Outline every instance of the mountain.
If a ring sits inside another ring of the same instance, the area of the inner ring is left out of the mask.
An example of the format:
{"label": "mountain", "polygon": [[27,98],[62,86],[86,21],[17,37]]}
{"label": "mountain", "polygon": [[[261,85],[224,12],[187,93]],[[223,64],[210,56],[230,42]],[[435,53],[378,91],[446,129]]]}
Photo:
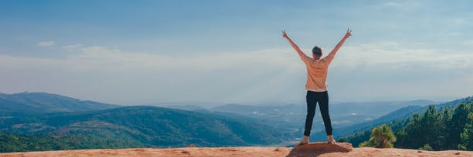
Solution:
{"label": "mountain", "polygon": [[136,146],[136,143],[149,147],[180,147],[192,144],[199,146],[226,146],[261,145],[277,144],[287,139],[276,129],[272,127],[245,119],[240,119],[222,116],[214,114],[204,114],[195,112],[164,108],[159,107],[139,106],[123,107],[105,110],[61,113],[55,113],[40,115],[16,116],[0,118],[0,131],[2,132],[25,135],[52,134],[68,135],[81,135],[92,136],[95,138],[113,140],[124,143],[128,142],[135,145],[124,145],[128,147]]}
{"label": "mountain", "polygon": [[269,124],[285,134],[293,137],[300,132],[301,127],[303,126],[302,122],[305,117],[305,107],[299,105],[289,104],[291,105],[273,106],[256,106],[252,105],[230,104],[209,108],[208,110],[213,113],[222,115],[233,116],[242,116],[251,118],[252,120],[260,123]]}
{"label": "mountain", "polygon": [[[330,111],[333,128],[346,128],[352,126],[351,128],[345,129],[339,134],[350,134],[354,131],[368,127],[372,124],[373,120],[400,108],[412,105],[424,106],[435,103],[434,101],[424,100],[416,100],[412,101],[394,101],[372,102],[351,102],[330,104]],[[230,104],[209,108],[208,111],[216,113],[230,113],[252,118],[256,121],[270,124],[282,131],[296,138],[299,138],[303,132],[306,113],[306,105],[296,105],[292,104],[288,105],[258,106],[252,105]],[[325,140],[324,125],[317,107],[316,116],[313,123],[313,133],[318,137],[312,137],[312,139]],[[390,115],[386,116],[377,121],[385,122],[386,117],[390,121]],[[408,107],[408,110],[413,110],[413,108]],[[357,124],[362,124],[362,128]]]}
{"label": "mountain", "polygon": [[162,107],[169,108],[182,110],[193,111],[202,110],[206,110],[205,108],[197,105],[167,105],[169,106],[164,106]]}
{"label": "mountain", "polygon": [[214,111],[227,112],[237,113],[244,114],[250,113],[261,112],[266,111],[271,112],[283,109],[290,109],[288,110],[284,110],[288,112],[295,111],[297,111],[293,109],[298,106],[294,105],[290,105],[274,106],[257,106],[251,105],[231,104],[227,104],[225,105],[217,106],[210,109],[210,110]]}
{"label": "mountain", "polygon": [[[425,106],[435,104],[437,102],[426,100],[416,100],[412,101],[394,101],[372,102],[354,102],[336,103],[330,104],[330,113],[335,126],[348,126],[357,123],[371,120],[387,114],[402,107],[413,106]],[[267,119],[278,118],[285,118],[287,122],[287,118],[297,120],[296,122],[305,119],[306,109],[306,105],[296,105],[292,104],[288,105],[272,106],[259,106],[235,104],[228,104],[226,105],[217,106],[209,109],[211,111],[234,113],[248,116],[256,118],[259,117]],[[314,119],[314,121],[321,122],[321,119]],[[288,118],[293,117],[295,118]]]}
{"label": "mountain", "polygon": [[[208,108],[217,106],[221,105],[221,103],[209,101],[182,101],[178,102],[158,102],[141,104],[131,105],[134,106],[154,106],[161,107],[172,108],[179,107],[179,109],[188,110],[195,110],[192,108]],[[182,108],[180,107],[184,107],[187,106],[192,107],[190,108]]]}
{"label": "mountain", "polygon": [[[399,121],[409,117],[416,113],[423,113],[430,107],[423,105],[421,106],[409,106],[401,108],[378,118],[360,123],[354,125],[342,127],[334,127],[334,134],[338,137],[342,137],[350,135],[368,130],[382,124],[387,124],[393,121]],[[464,99],[459,99],[444,103],[436,104],[438,110],[448,107],[453,107],[459,103],[464,101],[469,98],[462,98]],[[311,136],[316,140],[325,140],[326,136],[324,130],[315,133]],[[423,104],[431,102],[429,101],[411,101],[411,103],[406,104]],[[371,110],[367,110],[371,112],[376,112]]]}
{"label": "mountain", "polygon": [[425,106],[434,104],[438,104],[439,102],[432,101],[428,100],[415,100],[411,101],[389,101],[367,102],[353,102],[337,103],[331,104],[330,108],[332,113],[331,114],[335,116],[339,114],[345,115],[350,114],[364,115],[370,117],[374,119],[387,114],[391,112],[404,107],[413,106]]}
{"label": "mountain", "polygon": [[66,112],[85,111],[89,111],[107,109],[115,108],[121,106],[102,103],[91,101],[86,101],[72,98],[55,94],[43,93],[35,93],[23,92],[25,93],[9,94],[0,93],[0,115],[3,114],[24,113],[31,114],[47,113],[58,112]]}
{"label": "mountain", "polygon": [[[400,121],[405,119],[415,113],[421,112],[425,108],[418,106],[409,106],[397,110],[390,113],[386,115],[373,120],[368,122],[365,122],[346,127],[334,128],[334,134],[338,137],[346,138],[348,136],[355,135],[358,137],[353,137],[349,139],[358,138],[359,140],[349,141],[356,147],[362,142],[366,141],[365,139],[370,137],[371,133],[371,129],[380,125],[392,123],[394,121]],[[326,138],[325,132],[320,131],[312,135],[318,140],[325,140]]]}
{"label": "mountain", "polygon": [[[427,100],[415,100],[411,101],[388,101],[366,102],[354,102],[332,103],[330,105],[331,111],[333,112],[332,115],[341,115],[360,114],[371,115],[379,117],[397,109],[408,106],[425,106],[435,104],[439,103],[438,102]],[[234,113],[245,114],[256,112],[272,112],[273,110],[277,110],[285,112],[298,112],[305,113],[306,104],[294,105],[295,104],[285,105],[251,105],[231,104],[222,105],[210,108],[209,110],[213,111],[228,112]],[[371,112],[374,110],[375,112]]]}

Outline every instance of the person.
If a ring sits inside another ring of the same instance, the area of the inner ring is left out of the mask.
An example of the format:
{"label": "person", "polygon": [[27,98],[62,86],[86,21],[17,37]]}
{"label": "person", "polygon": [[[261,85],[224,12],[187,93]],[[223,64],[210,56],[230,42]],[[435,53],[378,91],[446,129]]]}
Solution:
{"label": "person", "polygon": [[307,81],[305,87],[307,91],[306,99],[307,105],[307,112],[305,124],[304,136],[298,145],[308,144],[312,126],[313,120],[315,114],[316,104],[318,103],[323,120],[329,144],[336,144],[332,134],[332,129],[330,117],[329,112],[329,100],[326,81],[329,66],[333,59],[336,53],[344,43],[351,35],[352,30],[348,29],[345,35],[332,51],[325,57],[322,58],[322,50],[319,46],[315,46],[312,50],[312,58],[304,54],[300,48],[295,44],[285,31],[283,31],[283,38],[287,39],[290,44],[296,51],[299,55],[301,59],[305,64],[307,69]]}

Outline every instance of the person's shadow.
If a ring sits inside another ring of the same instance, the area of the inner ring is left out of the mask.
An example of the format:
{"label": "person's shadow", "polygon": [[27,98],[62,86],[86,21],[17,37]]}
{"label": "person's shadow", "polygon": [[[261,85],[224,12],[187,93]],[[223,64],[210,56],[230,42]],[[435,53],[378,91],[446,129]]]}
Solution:
{"label": "person's shadow", "polygon": [[313,151],[307,150],[297,150],[293,149],[286,157],[316,157],[323,154],[338,152],[341,153],[347,153],[349,152],[339,151],[332,151],[316,150],[311,150]]}
{"label": "person's shadow", "polygon": [[352,145],[349,143],[343,143],[331,144],[319,142],[317,143],[313,143],[300,146],[297,146],[291,150],[291,152],[285,157],[316,157],[322,154],[332,153],[336,153],[338,154],[343,153],[347,153],[353,149]]}

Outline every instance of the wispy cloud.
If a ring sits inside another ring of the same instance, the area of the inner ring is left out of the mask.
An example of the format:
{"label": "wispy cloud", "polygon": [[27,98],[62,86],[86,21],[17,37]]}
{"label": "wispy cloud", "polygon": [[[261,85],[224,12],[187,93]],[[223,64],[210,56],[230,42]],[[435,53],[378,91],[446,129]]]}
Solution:
{"label": "wispy cloud", "polygon": [[423,5],[422,3],[418,1],[408,0],[397,0],[395,1],[388,1],[383,3],[382,2],[380,6],[389,7],[399,9],[406,9],[410,10],[416,8],[422,7]]}
{"label": "wispy cloud", "polygon": [[67,45],[60,47],[67,50],[76,50],[84,46],[81,44],[74,44],[72,45]]}
{"label": "wispy cloud", "polygon": [[390,64],[398,66],[402,66],[421,65],[425,67],[434,68],[450,69],[467,68],[473,67],[473,62],[470,61],[473,59],[473,53],[461,52],[445,49],[412,48],[410,48],[408,44],[403,44],[396,42],[382,42],[380,43],[373,43],[350,46],[344,48],[347,52],[340,56],[340,60],[343,60],[340,66],[345,64],[348,65],[357,65],[362,64],[375,66],[381,64]]}
{"label": "wispy cloud", "polygon": [[56,45],[56,42],[54,41],[41,41],[43,42],[39,42],[38,41],[37,46],[42,47],[51,47]]}

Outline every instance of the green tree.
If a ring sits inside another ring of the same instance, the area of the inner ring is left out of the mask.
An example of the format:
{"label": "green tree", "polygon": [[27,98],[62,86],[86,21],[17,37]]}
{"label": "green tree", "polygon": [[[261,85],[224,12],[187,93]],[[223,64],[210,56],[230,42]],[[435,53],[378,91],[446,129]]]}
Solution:
{"label": "green tree", "polygon": [[465,125],[464,130],[460,135],[461,139],[461,144],[459,144],[458,148],[464,150],[473,150],[473,112],[470,112],[468,116],[468,120],[469,122]]}
{"label": "green tree", "polygon": [[432,147],[428,144],[425,144],[424,146],[420,148],[421,150],[432,151],[433,151]]}
{"label": "green tree", "polygon": [[392,129],[388,126],[384,124],[373,129],[372,132],[371,136],[369,140],[360,144],[360,147],[367,147],[386,148],[392,148],[393,146],[393,142],[397,141],[396,140],[396,138],[392,131]]}
{"label": "green tree", "polygon": [[424,114],[420,115],[413,115],[409,124],[397,133],[400,142],[396,143],[399,147],[404,148],[416,149],[421,148],[427,144],[435,150],[440,150],[445,142],[447,136],[446,125],[443,119],[444,115],[448,116],[448,112],[444,111],[441,115],[433,105],[428,108]]}
{"label": "green tree", "polygon": [[451,149],[463,149],[459,147],[462,142],[461,134],[464,132],[466,123],[467,125],[468,119],[468,115],[473,112],[472,103],[467,104],[465,103],[461,103],[454,109],[452,117],[448,124],[449,132],[448,139],[447,143],[450,144],[447,146]]}

